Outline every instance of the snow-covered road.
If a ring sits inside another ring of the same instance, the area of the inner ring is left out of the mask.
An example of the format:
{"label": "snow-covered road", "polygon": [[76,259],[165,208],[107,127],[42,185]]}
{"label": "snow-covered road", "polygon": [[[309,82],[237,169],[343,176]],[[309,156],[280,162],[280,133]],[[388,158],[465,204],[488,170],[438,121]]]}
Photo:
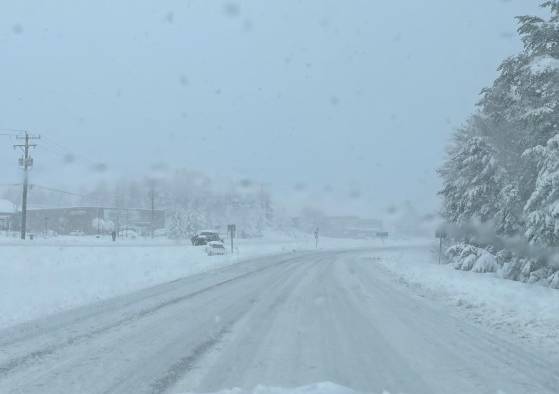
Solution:
{"label": "snow-covered road", "polygon": [[0,331],[0,393],[151,393],[212,392],[235,387],[250,389],[257,385],[292,387],[327,381],[365,393],[383,392],[417,394],[452,393],[478,393],[537,394],[556,393],[559,386],[559,368],[535,350],[530,351],[517,344],[498,338],[478,327],[451,316],[445,306],[413,294],[409,288],[400,285],[364,251],[298,253],[256,259],[183,279],[90,306],[84,307]]}

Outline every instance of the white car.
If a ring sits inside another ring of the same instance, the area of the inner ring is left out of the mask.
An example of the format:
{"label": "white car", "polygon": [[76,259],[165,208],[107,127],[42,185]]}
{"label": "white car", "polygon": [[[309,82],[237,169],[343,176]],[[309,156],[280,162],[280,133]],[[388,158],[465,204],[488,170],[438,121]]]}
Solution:
{"label": "white car", "polygon": [[223,243],[216,241],[212,241],[207,243],[205,250],[208,256],[219,255],[224,255],[226,254],[226,250],[223,244]]}

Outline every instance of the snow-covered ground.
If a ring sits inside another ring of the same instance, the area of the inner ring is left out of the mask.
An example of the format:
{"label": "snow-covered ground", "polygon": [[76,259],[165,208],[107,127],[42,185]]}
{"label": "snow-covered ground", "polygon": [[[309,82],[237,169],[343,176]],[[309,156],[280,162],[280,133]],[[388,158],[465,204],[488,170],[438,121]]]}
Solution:
{"label": "snow-covered ground", "polygon": [[[372,394],[384,392],[415,394],[498,394],[556,394],[559,383],[555,360],[534,347],[527,347],[452,315],[454,308],[414,294],[413,290],[400,284],[389,271],[371,259],[371,252],[359,251],[304,252],[256,259],[83,307],[0,331],[0,392],[37,393],[161,393],[278,394],[329,393],[349,394],[353,392]],[[397,247],[405,252],[420,248]]]}
{"label": "snow-covered ground", "polygon": [[[0,238],[0,328],[41,317],[59,311],[101,300],[238,262],[245,259],[273,254],[314,249],[315,243],[313,236],[301,234],[288,235],[273,233],[260,239],[238,240],[238,249],[233,255],[219,256],[205,256],[204,247],[195,247],[185,243],[180,244],[166,239],[149,239],[121,240],[114,243],[107,237],[99,239],[92,237],[59,237],[21,241],[14,238]],[[362,241],[331,239],[321,239],[320,249],[353,248],[374,245],[380,241]]]}
{"label": "snow-covered ground", "polygon": [[[555,302],[554,290],[507,281],[492,276],[459,271],[435,264],[430,244],[399,241],[385,248],[373,241],[360,242],[323,240],[322,247],[353,251],[293,252],[291,248],[314,249],[309,239],[268,238],[241,243],[239,256],[213,259],[203,255],[198,248],[144,243],[140,246],[5,246],[20,258],[1,268],[11,267],[18,263],[28,269],[11,275],[21,282],[10,286],[12,305],[2,304],[11,314],[22,308],[27,318],[48,313],[61,302],[85,303],[161,280],[167,280],[218,267],[223,268],[191,277],[3,330],[0,336],[0,392],[150,392],[243,394],[382,393],[384,389],[396,393],[480,393],[555,393],[559,383],[555,369],[559,359],[553,355],[553,320],[541,317],[553,313]],[[537,308],[541,315],[518,308],[511,293],[525,291],[512,285],[525,287],[527,302],[541,301]],[[244,256],[286,251],[285,255],[258,257],[244,264],[234,264]],[[527,346],[514,338],[531,330],[542,336],[525,338],[532,346]],[[504,335],[503,330],[529,323],[528,329]],[[43,311],[29,310],[27,304],[44,307]],[[123,277],[131,281],[118,288]],[[480,325],[468,323],[477,317]],[[27,252],[30,260],[20,260]],[[546,350],[536,345],[550,344]],[[79,261],[80,252],[88,256]],[[32,280],[23,281],[30,272]]]}
{"label": "snow-covered ground", "polygon": [[550,352],[559,359],[559,291],[538,285],[511,281],[500,278],[494,273],[478,273],[456,270],[447,265],[438,265],[434,247],[411,251],[379,251],[371,254],[375,261],[394,273],[399,281],[413,290],[421,296],[452,305],[457,313],[468,320],[485,326],[533,345],[538,346]]}
{"label": "snow-covered ground", "polygon": [[[0,328],[41,317],[59,311],[109,298],[256,257],[315,249],[313,236],[299,235],[268,234],[264,239],[238,240],[238,249],[234,255],[206,257],[203,248],[161,239],[141,239],[112,242],[108,239],[81,237],[61,237],[22,242],[13,238],[0,238]],[[422,296],[451,305],[456,312],[471,321],[512,335],[532,344],[544,347],[559,356],[559,291],[540,286],[504,280],[491,273],[485,274],[457,271],[446,265],[438,265],[429,242],[422,240],[388,240],[385,246],[424,245],[419,248],[399,248],[374,251],[370,253],[375,262],[395,274],[398,281]],[[383,246],[379,240],[343,240],[322,238],[320,244],[321,249],[348,249]]]}
{"label": "snow-covered ground", "polygon": [[[245,390],[238,388],[220,391],[214,394],[361,394],[353,390],[330,382],[323,382],[294,388],[283,388],[258,385],[252,390]],[[390,394],[386,390],[381,394]],[[192,393],[184,393],[187,394],[194,394]],[[376,393],[368,393],[372,394]]]}

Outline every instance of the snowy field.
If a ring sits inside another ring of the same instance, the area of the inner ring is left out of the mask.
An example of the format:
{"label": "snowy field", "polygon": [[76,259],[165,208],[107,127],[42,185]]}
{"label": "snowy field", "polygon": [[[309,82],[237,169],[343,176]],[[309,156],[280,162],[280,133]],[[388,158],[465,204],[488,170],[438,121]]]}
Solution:
{"label": "snowy field", "polygon": [[385,251],[372,254],[374,260],[396,275],[397,280],[421,296],[452,306],[450,310],[454,311],[463,318],[536,346],[548,351],[559,360],[559,291],[538,285],[517,282],[500,278],[494,273],[479,273],[455,270],[450,266],[437,264],[434,244],[431,249],[417,250],[412,253],[408,251]]}
{"label": "snowy field", "polygon": [[[238,247],[234,255],[218,256],[205,256],[204,247],[195,247],[185,243],[178,243],[164,239],[139,239],[113,242],[106,238],[98,239],[94,237],[60,237],[22,242],[13,238],[0,238],[0,328],[41,317],[55,312],[98,301],[180,278],[232,264],[254,257],[314,249],[314,237],[305,235],[289,236],[278,234],[270,234],[260,239],[238,240]],[[378,240],[364,241],[321,239],[320,249],[365,247],[380,244]]]}

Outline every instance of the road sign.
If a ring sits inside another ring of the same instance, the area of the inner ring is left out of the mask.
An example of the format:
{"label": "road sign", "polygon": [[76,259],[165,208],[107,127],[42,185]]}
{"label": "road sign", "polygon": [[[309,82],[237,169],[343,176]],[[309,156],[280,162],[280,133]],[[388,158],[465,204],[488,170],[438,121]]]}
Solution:
{"label": "road sign", "polygon": [[376,235],[376,237],[381,239],[383,245],[386,238],[388,238],[389,234],[388,232],[377,232]]}
{"label": "road sign", "polygon": [[446,238],[447,236],[447,234],[445,230],[443,229],[437,229],[435,234],[436,238]]}

